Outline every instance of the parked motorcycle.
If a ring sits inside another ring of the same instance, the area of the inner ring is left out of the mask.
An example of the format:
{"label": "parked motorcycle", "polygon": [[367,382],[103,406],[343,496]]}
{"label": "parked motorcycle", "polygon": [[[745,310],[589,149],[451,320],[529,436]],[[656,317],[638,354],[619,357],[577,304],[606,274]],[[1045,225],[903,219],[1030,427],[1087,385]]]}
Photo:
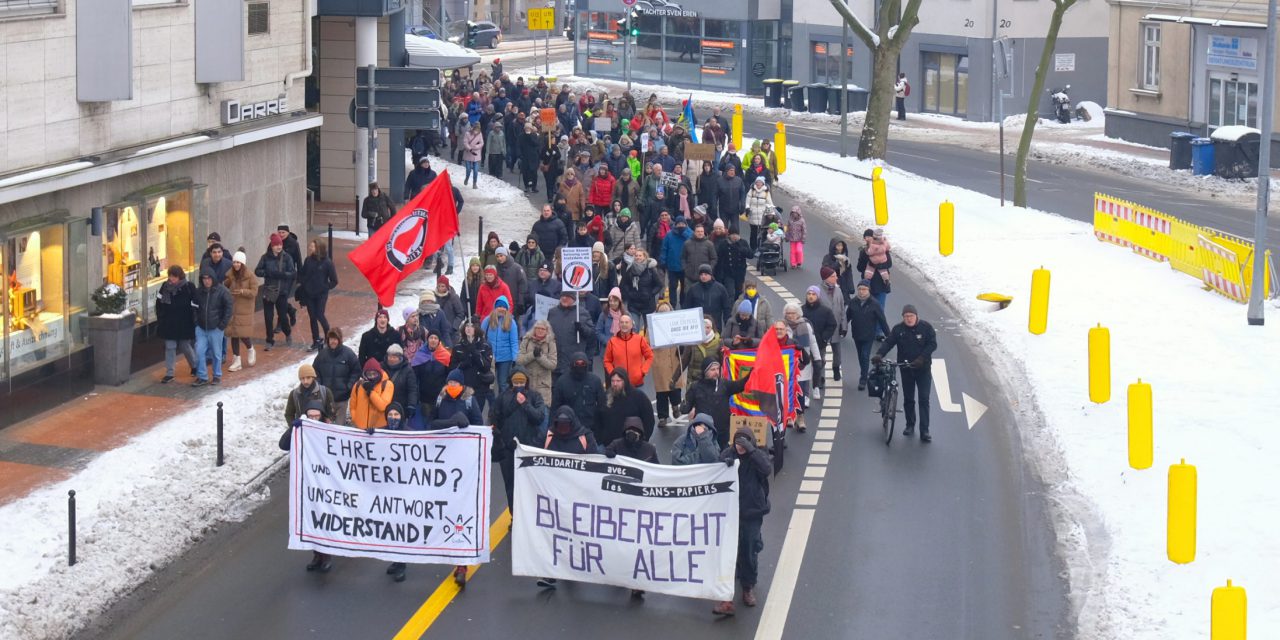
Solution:
{"label": "parked motorcycle", "polygon": [[1071,89],[1069,84],[1061,88],[1048,90],[1056,119],[1061,123],[1068,124],[1072,121],[1072,114],[1071,101],[1067,92]]}

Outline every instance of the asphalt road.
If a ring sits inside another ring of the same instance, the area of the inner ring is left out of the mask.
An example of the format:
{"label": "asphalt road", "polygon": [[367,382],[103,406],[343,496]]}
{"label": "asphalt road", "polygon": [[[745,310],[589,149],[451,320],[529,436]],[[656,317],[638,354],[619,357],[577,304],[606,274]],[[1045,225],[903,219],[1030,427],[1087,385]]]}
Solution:
{"label": "asphalt road", "polygon": [[[772,481],[772,512],[765,521],[758,609],[740,607],[737,617],[718,621],[710,612],[712,602],[653,595],[638,603],[622,589],[584,584],[565,585],[555,592],[539,591],[530,579],[511,577],[509,541],[503,543],[422,637],[502,637],[557,638],[575,632],[621,639],[682,638],[936,638],[986,640],[1072,637],[1063,582],[1042,487],[1025,468],[1008,395],[987,377],[984,356],[964,340],[961,323],[916,284],[919,280],[906,267],[897,271],[888,305],[892,311],[911,301],[938,330],[940,347],[935,357],[946,362],[949,384],[934,391],[932,445],[899,436],[886,448],[871,399],[855,391],[856,368],[851,341],[844,345],[846,376],[840,392],[830,392],[810,410],[808,435],[790,434],[783,472]],[[406,583],[391,583],[381,562],[341,558],[327,576],[303,572],[309,554],[286,550],[287,484],[279,477],[272,482],[272,499],[243,524],[225,526],[102,618],[81,638],[385,638],[395,636],[449,573],[449,567],[411,566]],[[780,317],[783,291],[798,298],[815,281],[826,237],[857,235],[812,213],[808,217],[812,242],[804,270],[782,273],[762,287]],[[962,391],[991,407],[970,430],[963,412],[943,413],[939,396],[960,404]],[[664,460],[680,426],[654,435]],[[493,493],[494,515],[506,505],[501,489]],[[821,486],[800,484],[821,472]],[[815,442],[831,443],[828,451],[813,452]]]}

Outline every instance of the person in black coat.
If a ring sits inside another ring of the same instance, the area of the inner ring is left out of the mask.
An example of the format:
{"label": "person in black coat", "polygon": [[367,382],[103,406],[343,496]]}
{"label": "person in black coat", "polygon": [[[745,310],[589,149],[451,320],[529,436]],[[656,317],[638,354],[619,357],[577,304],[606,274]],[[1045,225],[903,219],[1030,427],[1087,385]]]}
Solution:
{"label": "person in black coat", "polygon": [[721,363],[718,356],[707,356],[702,363],[703,378],[690,388],[687,395],[680,408],[681,413],[687,413],[690,420],[700,413],[706,414],[713,419],[718,443],[722,448],[728,445],[729,436],[730,397],[744,391],[747,377],[732,382],[721,379]]}
{"label": "person in black coat", "polygon": [[718,194],[720,178],[716,172],[711,161],[703,161],[701,171],[697,176],[696,187],[696,199],[697,205],[706,207],[707,215],[710,220],[719,219]]}
{"label": "person in black coat", "polygon": [[358,350],[359,361],[361,367],[370,359],[374,359],[380,362],[385,359],[387,349],[393,344],[400,344],[399,332],[391,328],[387,309],[379,309],[375,315],[375,323],[373,327],[362,334]]}
{"label": "person in black coat", "polygon": [[[758,555],[763,546],[761,531],[764,516],[770,512],[769,491],[769,481],[772,465],[767,454],[756,446],[754,436],[749,429],[741,428],[734,434],[733,443],[722,451],[720,459],[731,466],[738,462],[739,533],[736,570],[735,575],[743,590],[743,603],[750,607],[756,606],[757,600],[753,591],[758,579]],[[733,601],[721,601],[712,611],[718,615],[734,615]]]}
{"label": "person in black coat", "polygon": [[[290,300],[296,278],[298,264],[285,249],[284,240],[287,236],[278,233],[270,235],[268,251],[260,258],[255,269],[255,275],[265,280],[259,290],[263,300],[263,309],[266,332],[266,350],[270,350],[274,345],[274,334],[278,330],[285,334],[287,343],[291,344],[291,323],[289,319]],[[278,315],[279,328],[273,323]]]}
{"label": "person in black coat", "polygon": [[539,219],[533,223],[530,234],[536,236],[539,247],[548,261],[553,261],[557,249],[568,244],[569,234],[562,220],[555,215],[552,206],[544,203]]}
{"label": "person in black coat", "polygon": [[[165,359],[166,373],[160,382],[168,383],[174,380],[177,353],[181,352],[188,363],[192,372],[196,371],[196,360],[194,351],[195,327],[194,302],[197,288],[186,277],[185,271],[178,265],[169,266],[167,279],[161,286],[157,296],[156,307],[158,335],[165,341]],[[225,260],[229,266],[231,260]]]}
{"label": "person in black coat", "polygon": [[622,427],[628,418],[639,418],[643,427],[643,434],[646,441],[651,437],[656,423],[653,402],[643,391],[632,386],[626,367],[616,367],[606,380],[607,388],[605,406],[595,432],[598,442],[609,443],[623,436]]}
{"label": "person in black coat", "polygon": [[312,363],[320,383],[333,392],[335,402],[345,403],[350,399],[351,392],[361,375],[361,364],[355,352],[343,344],[343,336],[340,328],[334,327],[327,332],[325,345],[318,351]]}
{"label": "person in black coat", "polygon": [[919,404],[919,416],[922,442],[931,442],[929,431],[929,415],[930,393],[932,381],[931,374],[932,353],[937,349],[936,332],[929,323],[919,319],[916,308],[909,304],[904,306],[902,314],[903,321],[892,328],[872,361],[876,365],[893,348],[897,347],[897,360],[911,364],[901,369],[901,386],[906,424],[903,435],[909,437],[913,434],[916,420],[915,398],[918,390]]}
{"label": "person in black coat", "polygon": [[489,421],[493,429],[492,459],[499,462],[509,507],[514,514],[513,498],[514,494],[514,440],[529,446],[542,447],[545,443],[543,427],[548,418],[548,410],[539,393],[528,386],[529,380],[526,370],[519,366],[513,366],[505,388],[494,400],[489,412]]}
{"label": "person in black coat", "polygon": [[[599,314],[594,314],[584,303],[581,310],[575,308],[577,295],[571,291],[562,291],[559,304],[548,311],[547,318],[556,341],[558,362],[554,374],[560,376],[570,368],[571,358],[578,351],[590,354],[598,352],[598,343],[592,318]],[[579,412],[579,419],[586,421],[586,417]]]}
{"label": "person in black coat", "polygon": [[419,160],[417,165],[406,178],[404,189],[404,197],[406,201],[412,200],[418,193],[432,182],[437,176],[436,172],[430,167],[430,160],[428,156],[423,156]]}
{"label": "person in black coat", "polygon": [[327,244],[322,240],[314,240],[309,243],[309,254],[303,263],[299,275],[299,286],[300,296],[308,311],[312,338],[311,350],[319,350],[322,344],[321,336],[328,333],[330,326],[325,314],[329,292],[339,284],[333,261],[329,258]]}
{"label": "person in black coat", "polygon": [[473,391],[481,412],[492,395],[492,385],[495,380],[493,368],[493,351],[484,334],[480,329],[479,319],[474,316],[462,325],[458,341],[451,352],[450,369],[463,371],[465,385]]}
{"label": "person in black coat", "polygon": [[386,355],[382,365],[387,378],[392,382],[394,390],[393,401],[405,408],[404,419],[407,423],[416,424],[416,418],[420,405],[420,398],[418,380],[415,372],[405,357],[403,347],[397,343],[388,347]]}
{"label": "person in black coat", "polygon": [[536,133],[532,125],[526,125],[524,132],[520,139],[519,146],[519,157],[521,172],[522,184],[526,192],[533,193],[538,193],[537,182],[537,176],[540,156],[543,146],[542,138]]}
{"label": "person in black coat", "polygon": [[[835,314],[821,299],[819,290],[817,286],[810,286],[806,293],[805,301],[802,305],[802,315],[810,324],[818,349],[819,353],[826,354],[826,349],[833,339],[839,339],[836,335],[838,324]],[[818,360],[815,364],[814,380],[817,388],[821,389],[825,387],[825,362]],[[838,373],[839,360],[836,364]]]}
{"label": "person in black coat", "polygon": [[643,328],[646,316],[656,311],[657,302],[667,285],[658,271],[657,261],[651,258],[646,250],[637,247],[634,261],[629,265],[623,263],[619,270],[619,285],[623,301],[630,312],[637,317],[639,327]]}
{"label": "person in black coat", "polygon": [[610,458],[620,455],[642,461],[660,464],[655,447],[645,437],[643,424],[639,417],[630,417],[625,419],[622,430],[623,436],[614,440],[605,448],[605,455]]}
{"label": "person in black coat", "polygon": [[681,308],[690,308],[701,307],[704,315],[711,318],[717,331],[721,329],[731,312],[733,299],[724,285],[713,279],[713,271],[710,265],[703,264],[699,268],[699,281],[690,288],[685,297],[685,301]]}
{"label": "person in black coat", "polygon": [[739,227],[739,219],[745,208],[746,196],[746,187],[738,173],[738,167],[733,164],[726,164],[722,163],[724,171],[717,187],[717,202],[721,219],[726,221],[729,229],[736,231]]}
{"label": "person in black coat", "polygon": [[857,283],[855,294],[846,307],[846,315],[849,322],[850,334],[855,343],[860,367],[859,390],[865,390],[869,371],[869,359],[877,332],[887,335],[890,331],[882,306],[870,294],[871,283],[865,279]]}
{"label": "person in black coat", "polygon": [[735,225],[730,230],[727,236],[716,242],[716,252],[718,260],[715,266],[715,276],[717,280],[724,284],[731,296],[735,298],[741,294],[746,277],[746,271],[749,261],[754,255],[749,243],[741,237],[738,229]]}
{"label": "person in black coat", "polygon": [[562,406],[556,410],[550,422],[550,427],[544,439],[543,448],[556,452],[577,455],[599,453],[599,446],[592,433],[580,420],[570,406]]}
{"label": "person in black coat", "polygon": [[562,375],[553,383],[551,408],[556,409],[567,406],[573,409],[578,421],[593,433],[598,432],[603,413],[607,405],[606,391],[600,377],[590,371],[590,361],[585,352],[578,350],[570,355],[568,373]]}

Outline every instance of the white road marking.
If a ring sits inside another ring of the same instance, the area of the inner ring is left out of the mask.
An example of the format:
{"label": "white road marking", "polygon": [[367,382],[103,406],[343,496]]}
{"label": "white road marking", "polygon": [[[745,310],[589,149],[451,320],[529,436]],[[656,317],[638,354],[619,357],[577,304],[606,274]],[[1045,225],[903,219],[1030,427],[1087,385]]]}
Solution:
{"label": "white road marking", "polygon": [[962,406],[954,401],[952,395],[945,359],[938,358],[933,360],[931,370],[937,397],[939,402],[940,408],[943,412],[953,413],[962,411]]}
{"label": "white road marking", "polygon": [[972,429],[976,423],[988,409],[986,405],[966,394],[962,392],[962,397],[968,429]]}
{"label": "white road marking", "polygon": [[815,506],[818,504],[819,494],[815,493],[801,493],[797,495],[796,504],[798,506]]}
{"label": "white road marking", "polygon": [[823,484],[823,480],[803,480],[799,490],[802,492],[820,492]]}
{"label": "white road marking", "polygon": [[824,442],[816,442],[812,443],[811,450],[815,452],[830,452],[833,446],[833,442],[826,441]]}
{"label": "white road marking", "polygon": [[808,464],[813,465],[827,465],[830,461],[830,455],[826,453],[812,453],[809,458]]}
{"label": "white road marking", "polygon": [[819,428],[837,428],[839,424],[838,418],[824,417],[819,421]]}
{"label": "white road marking", "polygon": [[804,508],[796,508],[793,513],[769,590],[754,640],[780,640],[783,636],[786,623],[813,522],[815,510]]}
{"label": "white road marking", "polygon": [[836,436],[836,430],[820,430],[815,433],[815,440],[834,440]]}
{"label": "white road marking", "polygon": [[822,419],[839,418],[839,407],[824,407],[820,416]]}
{"label": "white road marking", "polygon": [[805,478],[811,478],[820,479],[825,478],[826,471],[826,467],[820,466],[811,466],[806,468],[804,475]]}

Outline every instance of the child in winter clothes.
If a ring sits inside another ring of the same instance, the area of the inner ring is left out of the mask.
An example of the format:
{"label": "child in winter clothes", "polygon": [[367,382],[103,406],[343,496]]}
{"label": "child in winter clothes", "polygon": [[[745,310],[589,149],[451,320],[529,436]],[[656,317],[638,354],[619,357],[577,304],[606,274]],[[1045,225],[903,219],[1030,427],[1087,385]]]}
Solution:
{"label": "child in winter clothes", "polygon": [[875,276],[877,271],[882,271],[881,276],[887,280],[887,267],[885,266],[889,259],[890,244],[884,234],[884,228],[877,228],[867,240],[865,251],[868,261],[862,276],[863,279],[870,280]]}
{"label": "child in winter clothes", "polygon": [[786,239],[790,245],[790,262],[793,269],[801,267],[804,259],[804,244],[807,238],[807,228],[799,205],[793,205],[790,211],[790,216],[786,228]]}

